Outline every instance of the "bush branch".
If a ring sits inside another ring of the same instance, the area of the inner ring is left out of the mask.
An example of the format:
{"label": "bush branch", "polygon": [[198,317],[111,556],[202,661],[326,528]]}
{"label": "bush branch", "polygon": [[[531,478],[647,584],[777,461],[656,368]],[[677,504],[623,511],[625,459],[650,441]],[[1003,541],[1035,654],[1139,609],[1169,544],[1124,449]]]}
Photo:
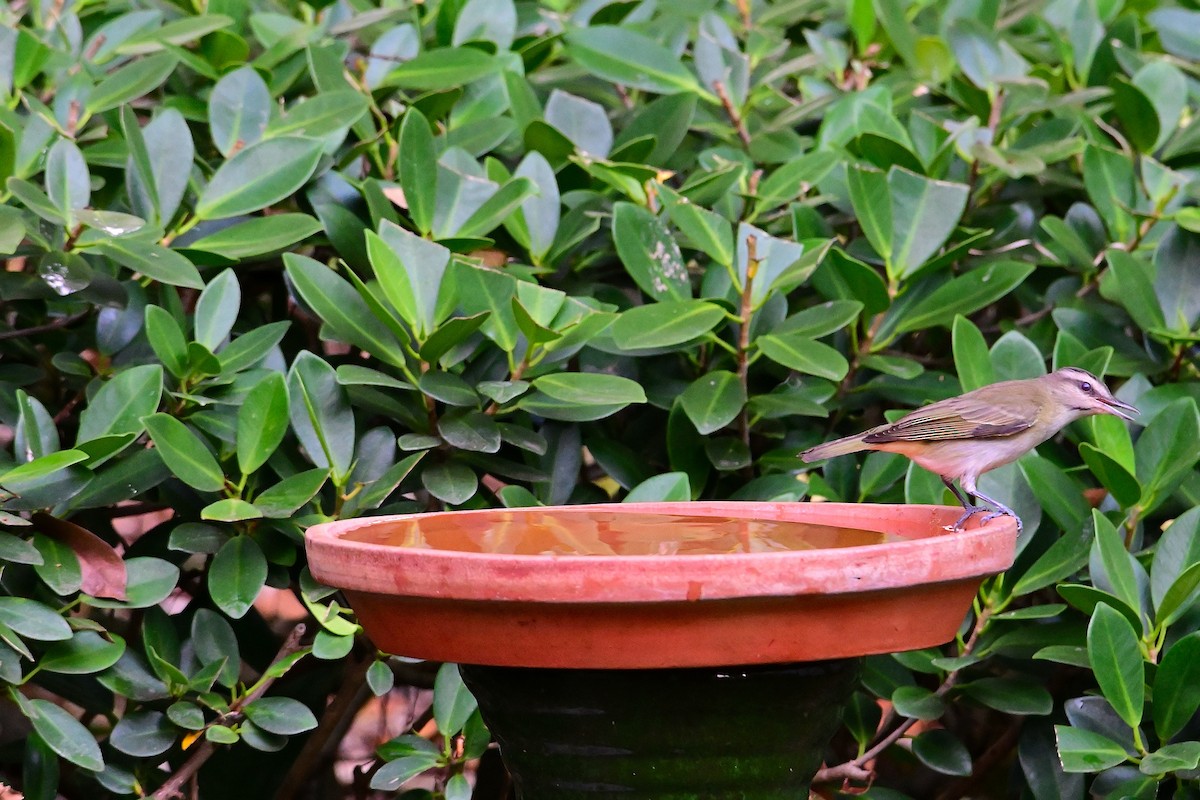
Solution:
{"label": "bush branch", "polygon": [[[152,796],[152,800],[173,800],[182,796],[183,787],[199,770],[202,766],[216,751],[215,746],[206,738],[191,755]],[[282,661],[300,650],[300,641],[307,627],[302,622],[291,631],[273,660],[272,664]],[[236,714],[242,708],[261,697],[278,677],[271,677],[262,680],[246,695],[233,705],[230,714]]]}

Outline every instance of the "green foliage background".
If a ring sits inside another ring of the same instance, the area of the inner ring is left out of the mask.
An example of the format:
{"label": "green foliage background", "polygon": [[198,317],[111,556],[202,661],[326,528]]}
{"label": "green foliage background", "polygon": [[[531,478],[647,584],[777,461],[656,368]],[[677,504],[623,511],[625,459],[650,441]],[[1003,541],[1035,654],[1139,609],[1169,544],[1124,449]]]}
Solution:
{"label": "green foliage background", "polygon": [[[1102,374],[1143,412],[1136,424],[1092,418],[981,483],[1025,519],[1015,568],[985,585],[958,641],[944,648],[871,659],[829,763],[879,756],[872,797],[1195,797],[1200,795],[1200,430],[1197,337],[1200,333],[1200,10],[1191,2],[821,0],[568,3],[458,0],[424,3],[36,1],[0,5],[0,310],[0,415],[8,445],[0,456],[0,678],[6,686],[0,773],[30,798],[166,795],[195,779],[202,797],[332,795],[329,761],[317,756],[349,712],[327,695],[427,678],[374,652],[336,596],[307,576],[301,531],[316,520],[453,507],[690,498],[947,502],[941,483],[896,456],[876,453],[807,470],[794,455],[808,445],[882,421],[885,413],[1072,363]],[[470,797],[463,769],[488,738],[452,666],[438,671],[432,713],[443,735],[406,735],[382,747],[368,780],[384,792],[431,774],[434,796]],[[253,604],[267,586],[296,594],[311,614],[304,637],[270,626]],[[898,727],[923,731],[900,746],[874,745]],[[142,535],[116,532],[126,518],[156,520]]]}

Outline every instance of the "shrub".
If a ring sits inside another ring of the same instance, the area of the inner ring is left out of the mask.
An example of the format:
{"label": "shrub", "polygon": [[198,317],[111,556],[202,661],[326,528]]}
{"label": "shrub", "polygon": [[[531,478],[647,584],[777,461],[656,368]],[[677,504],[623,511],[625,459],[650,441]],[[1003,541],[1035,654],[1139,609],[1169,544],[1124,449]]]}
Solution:
{"label": "shrub", "polygon": [[[1197,341],[1200,325],[1198,10],[1062,0],[1047,5],[878,1],[687,4],[460,1],[376,8],[367,2],[165,4],[129,2],[7,4],[0,36],[0,252],[9,258],[0,279],[0,413],[10,447],[1,457],[0,679],[7,685],[4,774],[31,798],[172,794],[195,779],[202,797],[294,795],[309,777],[331,775],[327,753],[364,682],[377,694],[429,678],[375,652],[342,604],[305,571],[301,531],[316,520],[453,507],[694,498],[947,502],[941,483],[896,455],[877,453],[808,470],[794,456],[807,445],[980,385],[1073,363],[1109,377],[1144,413],[1135,425],[1094,417],[982,482],[985,492],[1008,500],[1026,521],[1015,568],[985,585],[956,644],[871,660],[829,761],[878,768],[873,797],[1037,797],[1195,796],[1200,758],[1200,499]],[[432,708],[442,736],[408,734],[381,747],[369,774],[376,789],[395,789],[430,771],[436,796],[468,797],[464,767],[488,741],[454,668],[439,671]],[[271,592],[303,604],[306,632],[255,606]],[[823,773],[829,792],[854,768]]]}

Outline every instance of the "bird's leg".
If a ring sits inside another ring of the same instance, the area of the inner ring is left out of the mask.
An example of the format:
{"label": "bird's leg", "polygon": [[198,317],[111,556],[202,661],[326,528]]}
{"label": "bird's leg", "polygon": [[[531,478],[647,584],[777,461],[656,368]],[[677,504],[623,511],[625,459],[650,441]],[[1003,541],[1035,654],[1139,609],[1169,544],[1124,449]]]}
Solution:
{"label": "bird's leg", "polygon": [[976,513],[987,510],[983,507],[979,506],[974,503],[975,495],[969,492],[965,493],[961,492],[955,485],[952,480],[944,476],[940,476],[944,484],[953,493],[965,510],[965,512],[954,524],[950,529],[955,530],[961,530],[962,526],[970,517]]}
{"label": "bird's leg", "polygon": [[1011,509],[1002,503],[982,493],[976,491],[974,494],[980,499],[994,507],[996,511],[985,516],[981,521],[985,523],[999,516],[1005,515],[1011,517],[1016,521],[1018,534],[1020,534],[1023,527],[1022,522],[1018,515]]}

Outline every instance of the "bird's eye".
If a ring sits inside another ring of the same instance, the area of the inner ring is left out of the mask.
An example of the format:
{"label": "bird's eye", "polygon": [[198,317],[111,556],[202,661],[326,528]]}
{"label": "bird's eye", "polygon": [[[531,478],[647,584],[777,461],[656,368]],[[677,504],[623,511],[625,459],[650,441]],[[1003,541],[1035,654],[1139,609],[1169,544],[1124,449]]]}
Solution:
{"label": "bird's eye", "polygon": [[1084,381],[1080,383],[1080,388],[1083,392],[1087,393],[1091,393],[1093,390],[1092,383]]}

